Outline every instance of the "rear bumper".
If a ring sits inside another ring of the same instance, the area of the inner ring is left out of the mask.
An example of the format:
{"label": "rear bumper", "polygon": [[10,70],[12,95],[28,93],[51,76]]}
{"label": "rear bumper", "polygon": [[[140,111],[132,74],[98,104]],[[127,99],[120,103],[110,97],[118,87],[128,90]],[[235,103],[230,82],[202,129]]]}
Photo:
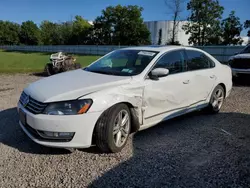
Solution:
{"label": "rear bumper", "polygon": [[[26,125],[23,125],[19,120],[19,123],[24,132],[35,142],[39,144],[51,147],[74,148],[86,148],[91,146],[92,142],[92,137],[94,128],[96,123],[98,119],[101,114],[101,112],[83,114],[83,115],[62,116],[37,114],[37,115],[33,114],[28,111],[18,102],[18,113],[20,108],[25,112],[26,116]],[[72,139],[63,141],[57,140],[48,139],[40,137],[35,133],[40,131],[57,132],[74,132],[74,135]]]}

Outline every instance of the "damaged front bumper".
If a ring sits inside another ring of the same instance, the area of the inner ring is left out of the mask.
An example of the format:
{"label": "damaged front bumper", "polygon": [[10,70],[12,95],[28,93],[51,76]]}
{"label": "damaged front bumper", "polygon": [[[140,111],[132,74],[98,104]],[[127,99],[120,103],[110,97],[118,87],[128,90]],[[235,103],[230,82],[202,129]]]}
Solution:
{"label": "damaged front bumper", "polygon": [[[19,123],[24,132],[35,142],[42,145],[51,147],[72,148],[86,148],[92,146],[92,137],[94,128],[97,121],[101,114],[101,112],[89,113],[80,115],[62,116],[56,115],[32,114],[27,110],[18,102],[18,111],[20,116],[20,111],[21,109],[25,116],[25,120],[21,120],[21,115]],[[53,139],[52,136],[56,136],[59,135],[58,139]]]}

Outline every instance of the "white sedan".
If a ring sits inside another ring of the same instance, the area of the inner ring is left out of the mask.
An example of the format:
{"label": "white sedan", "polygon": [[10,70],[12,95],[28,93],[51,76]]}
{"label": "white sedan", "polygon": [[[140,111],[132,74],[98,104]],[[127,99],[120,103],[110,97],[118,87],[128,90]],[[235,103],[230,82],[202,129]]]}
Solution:
{"label": "white sedan", "polygon": [[84,68],[41,79],[29,85],[23,92],[18,103],[19,123],[25,133],[34,141],[39,144],[52,147],[75,148],[86,148],[96,144],[104,152],[119,152],[125,145],[130,133],[151,127],[165,120],[204,108],[211,113],[218,113],[225,99],[229,95],[232,87],[232,73],[230,67],[219,63],[214,57],[203,51],[195,48],[176,46],[150,46],[148,47],[134,47],[117,50],[106,55]]}

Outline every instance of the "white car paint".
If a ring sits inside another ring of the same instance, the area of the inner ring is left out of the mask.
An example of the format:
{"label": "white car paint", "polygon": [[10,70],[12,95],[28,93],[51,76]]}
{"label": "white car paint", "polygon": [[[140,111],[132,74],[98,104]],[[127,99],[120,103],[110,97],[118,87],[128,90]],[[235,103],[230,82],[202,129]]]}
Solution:
{"label": "white car paint", "polygon": [[131,79],[130,77],[114,76],[99,74],[89,72],[78,69],[78,70],[67,72],[64,74],[60,74],[45,78],[31,84],[24,91],[34,98],[39,101],[45,102],[49,102],[65,100],[72,100],[80,97],[87,94],[98,90],[102,90],[106,88],[113,87],[124,84],[128,83]]}
{"label": "white car paint", "polygon": [[[90,147],[92,143],[92,138],[95,125],[98,119],[105,110],[118,103],[129,103],[134,108],[135,114],[138,119],[140,125],[139,129],[142,130],[152,126],[164,120],[187,113],[188,112],[199,109],[208,105],[213,89],[219,84],[224,84],[226,89],[226,97],[229,95],[232,87],[232,78],[231,69],[227,66],[220,64],[214,57],[201,50],[187,47],[169,46],[164,47],[134,47],[129,49],[152,51],[157,51],[159,52],[141,74],[134,76],[120,76],[106,75],[77,70],[63,73],[39,80],[29,85],[24,91],[28,95],[38,101],[45,103],[78,99],[92,99],[93,103],[87,113],[79,115],[57,115],[33,114],[18,102],[18,110],[21,109],[26,113],[26,120],[28,125],[36,130],[56,132],[75,132],[73,139],[68,142],[58,142],[44,141],[37,139],[19,122],[22,128],[29,137],[34,141],[40,144],[53,147],[70,147],[83,148]],[[215,63],[215,67],[210,69],[185,72],[166,76],[157,81],[149,79],[147,75],[157,60],[164,54],[177,49],[190,49],[204,53]]]}

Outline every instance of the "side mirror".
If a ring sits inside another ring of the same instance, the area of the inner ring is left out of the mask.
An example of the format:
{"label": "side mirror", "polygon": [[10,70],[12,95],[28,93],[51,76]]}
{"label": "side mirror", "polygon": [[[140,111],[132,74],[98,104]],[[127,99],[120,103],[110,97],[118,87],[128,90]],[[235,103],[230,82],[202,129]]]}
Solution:
{"label": "side mirror", "polygon": [[149,75],[149,78],[153,80],[159,80],[159,77],[163,77],[168,75],[169,74],[169,70],[165,68],[156,68],[152,70]]}

